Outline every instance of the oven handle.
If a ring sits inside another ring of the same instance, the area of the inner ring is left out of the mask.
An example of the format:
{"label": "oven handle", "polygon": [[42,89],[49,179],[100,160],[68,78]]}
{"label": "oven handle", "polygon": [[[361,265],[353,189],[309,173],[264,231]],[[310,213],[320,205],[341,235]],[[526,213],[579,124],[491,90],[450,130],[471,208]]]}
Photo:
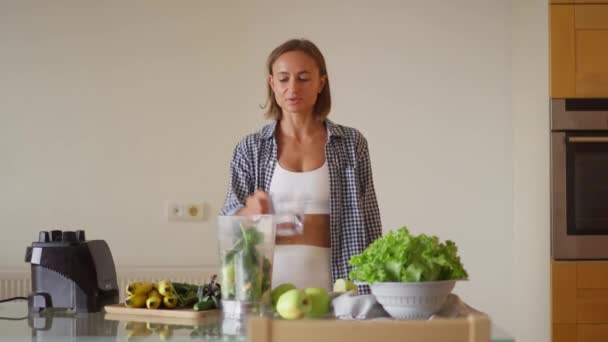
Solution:
{"label": "oven handle", "polygon": [[573,136],[567,138],[569,143],[608,143],[608,136]]}

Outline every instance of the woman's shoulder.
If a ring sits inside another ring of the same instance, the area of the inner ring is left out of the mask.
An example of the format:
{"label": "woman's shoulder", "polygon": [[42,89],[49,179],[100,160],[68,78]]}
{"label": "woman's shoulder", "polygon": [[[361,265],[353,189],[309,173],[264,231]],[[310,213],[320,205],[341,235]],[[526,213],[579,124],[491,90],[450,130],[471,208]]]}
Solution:
{"label": "woman's shoulder", "polygon": [[327,119],[327,126],[330,134],[346,139],[346,141],[357,145],[367,140],[361,131],[356,128],[343,125],[335,123]]}
{"label": "woman's shoulder", "polygon": [[272,137],[277,123],[273,121],[256,130],[243,136],[239,141],[237,145],[237,149],[245,150],[250,151],[259,149],[262,144],[262,142]]}

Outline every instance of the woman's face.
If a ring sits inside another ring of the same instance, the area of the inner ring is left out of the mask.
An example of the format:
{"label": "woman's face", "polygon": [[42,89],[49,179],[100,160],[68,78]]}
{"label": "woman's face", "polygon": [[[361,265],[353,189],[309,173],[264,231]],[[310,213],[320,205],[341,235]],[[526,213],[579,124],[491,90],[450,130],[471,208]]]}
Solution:
{"label": "woman's face", "polygon": [[275,98],[278,104],[282,109],[284,114],[292,114],[311,115],[318,96],[326,82],[326,76],[320,76],[318,67],[314,60],[304,52],[298,51],[292,51],[283,54],[277,58],[272,67],[272,73],[269,77],[269,83],[274,93]]}

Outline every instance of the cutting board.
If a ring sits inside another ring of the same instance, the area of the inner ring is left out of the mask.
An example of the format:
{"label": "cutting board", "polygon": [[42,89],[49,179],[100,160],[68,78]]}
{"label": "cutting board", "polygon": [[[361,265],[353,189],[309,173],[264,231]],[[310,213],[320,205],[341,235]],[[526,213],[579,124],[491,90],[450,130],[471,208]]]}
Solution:
{"label": "cutting board", "polygon": [[190,308],[162,309],[151,310],[146,308],[131,308],[127,307],[123,304],[112,304],[104,307],[106,313],[123,317],[135,316],[140,317],[176,318],[193,320],[202,319],[212,316],[218,315],[221,311],[218,309],[203,311],[196,311]]}

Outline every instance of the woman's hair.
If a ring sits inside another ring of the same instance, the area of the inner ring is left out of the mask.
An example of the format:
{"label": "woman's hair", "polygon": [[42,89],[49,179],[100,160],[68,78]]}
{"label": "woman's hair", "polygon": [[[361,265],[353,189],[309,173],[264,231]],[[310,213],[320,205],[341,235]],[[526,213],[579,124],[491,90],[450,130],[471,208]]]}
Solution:
{"label": "woman's hair", "polygon": [[[329,82],[325,60],[323,55],[316,45],[310,41],[305,39],[291,39],[277,47],[271,52],[267,59],[266,63],[268,75],[272,75],[272,67],[276,60],[285,53],[293,51],[299,51],[305,53],[314,60],[319,70],[320,77],[326,76],[326,81],[324,86],[318,97],[312,112],[319,121],[323,121],[329,113],[331,108],[331,99]],[[261,108],[268,108],[265,114],[266,118],[278,120],[281,119],[282,111],[277,102],[271,87],[267,82],[267,97],[266,104]]]}

